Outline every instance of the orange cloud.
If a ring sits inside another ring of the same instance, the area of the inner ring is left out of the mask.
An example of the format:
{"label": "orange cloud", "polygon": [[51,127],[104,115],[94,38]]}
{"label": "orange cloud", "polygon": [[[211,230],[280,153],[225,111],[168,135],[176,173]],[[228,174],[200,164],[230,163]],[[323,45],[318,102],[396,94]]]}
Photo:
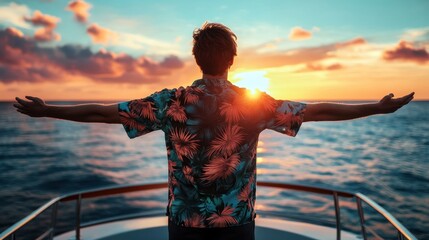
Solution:
{"label": "orange cloud", "polygon": [[0,81],[5,83],[16,82],[31,82],[54,81],[60,81],[67,78],[67,76],[79,76],[96,81],[108,83],[151,83],[159,81],[161,78],[170,74],[172,70],[176,70],[184,67],[184,61],[173,55],[165,57],[162,61],[155,61],[147,57],[143,56],[136,58],[126,54],[120,54],[104,50],[96,52],[92,52],[89,48],[75,45],[67,45],[51,47],[39,47],[35,40],[27,38],[13,29],[0,30],[0,62]]}
{"label": "orange cloud", "polygon": [[264,68],[279,67],[288,65],[305,64],[310,62],[314,62],[326,59],[330,57],[328,53],[336,49],[335,44],[330,44],[314,47],[293,49],[289,50],[270,52],[259,53],[257,50],[252,48],[246,49],[240,52],[237,59],[233,62],[235,62],[233,67],[238,68],[250,68],[255,69]]}
{"label": "orange cloud", "polygon": [[330,71],[342,69],[343,67],[344,66],[339,63],[336,63],[328,65],[324,65],[312,63],[308,63],[305,68],[297,71],[295,72],[301,72],[318,71]]}
{"label": "orange cloud", "polygon": [[49,15],[41,13],[41,12],[37,10],[33,13],[33,17],[24,17],[24,20],[31,23],[36,26],[42,26],[42,28],[37,29],[35,32],[34,39],[38,41],[47,41],[60,40],[60,36],[59,34],[54,32],[55,27],[56,28],[57,24],[60,20],[60,19],[54,16]]}
{"label": "orange cloud", "polygon": [[348,47],[353,46],[366,44],[367,42],[364,38],[360,37],[347,41],[343,42],[337,44],[337,47]]}
{"label": "orange cloud", "polygon": [[289,39],[297,41],[298,40],[303,40],[310,39],[312,37],[312,33],[311,32],[300,27],[296,27],[292,28],[289,35]]}
{"label": "orange cloud", "polygon": [[89,35],[94,43],[97,43],[106,44],[112,41],[116,36],[116,34],[110,30],[106,28],[100,27],[98,24],[94,23],[95,24],[91,24],[86,30]]}
{"label": "orange cloud", "polygon": [[421,64],[423,64],[429,61],[429,54],[427,50],[423,47],[424,48],[415,48],[412,43],[411,43],[404,41],[400,41],[398,45],[393,49],[384,51],[382,58],[388,61],[398,60],[403,61],[408,61],[415,62]]}
{"label": "orange cloud", "polygon": [[39,11],[37,10],[34,12],[32,17],[24,17],[25,21],[30,22],[34,25],[38,26],[42,26],[48,28],[55,28],[57,24],[60,20],[59,18],[45,14],[43,14]]}
{"label": "orange cloud", "polygon": [[54,40],[59,41],[61,38],[61,36],[57,33],[54,32],[53,29],[47,28],[41,28],[36,30],[34,35],[34,39],[38,41],[50,41]]}
{"label": "orange cloud", "polygon": [[351,46],[366,43],[365,39],[361,38],[357,40],[353,39],[345,42],[334,43],[312,47],[305,47],[280,51],[264,52],[262,53],[258,51],[263,44],[256,47],[244,49],[238,55],[233,66],[235,68],[257,69],[264,68],[279,67],[289,65],[306,64],[332,58],[335,56],[331,53],[340,49]]}
{"label": "orange cloud", "polygon": [[88,3],[83,0],[74,0],[76,1],[71,1],[68,5],[66,9],[74,13],[76,20],[82,23],[86,23],[88,19],[89,15],[89,10],[92,6]]}
{"label": "orange cloud", "polygon": [[17,37],[23,37],[24,35],[21,31],[13,27],[9,27],[4,31],[8,31],[11,35],[19,36]]}

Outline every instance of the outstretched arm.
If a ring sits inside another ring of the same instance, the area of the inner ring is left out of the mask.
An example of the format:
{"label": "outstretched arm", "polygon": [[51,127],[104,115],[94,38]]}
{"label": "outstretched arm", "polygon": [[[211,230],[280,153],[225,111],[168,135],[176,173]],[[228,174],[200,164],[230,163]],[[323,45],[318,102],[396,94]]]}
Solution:
{"label": "outstretched arm", "polygon": [[364,104],[349,104],[327,103],[320,103],[308,104],[304,116],[304,121],[336,121],[353,119],[367,116],[377,114],[383,114],[395,112],[396,110],[409,103],[413,98],[414,92],[400,98],[393,99],[394,95],[392,93],[382,98],[379,102]]}
{"label": "outstretched arm", "polygon": [[108,105],[104,104],[90,104],[68,105],[50,105],[46,104],[42,99],[36,97],[26,96],[29,101],[24,100],[17,97],[14,105],[19,113],[25,114],[32,117],[46,117],[82,122],[114,123],[120,123],[118,111],[117,104],[112,104]]}

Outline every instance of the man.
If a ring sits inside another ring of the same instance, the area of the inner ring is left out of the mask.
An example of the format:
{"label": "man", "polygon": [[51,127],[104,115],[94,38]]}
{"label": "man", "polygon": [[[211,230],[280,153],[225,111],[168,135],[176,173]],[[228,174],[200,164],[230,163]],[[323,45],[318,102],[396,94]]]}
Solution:
{"label": "man", "polygon": [[169,184],[169,195],[167,211],[169,222],[169,239],[254,239],[256,168],[256,151],[259,133],[266,129],[271,129],[292,136],[296,135],[303,121],[337,121],[393,112],[411,101],[414,93],[395,99],[391,93],[378,102],[353,105],[330,103],[320,103],[308,104],[283,100],[276,100],[264,93],[258,92],[256,96],[250,96],[247,90],[236,86],[228,81],[228,70],[231,66],[236,55],[236,36],[228,27],[217,23],[206,23],[194,32],[193,55],[203,74],[201,79],[194,81],[191,86],[174,89],[164,89],[145,98],[111,105],[91,104],[61,106],[47,105],[39,98],[26,96],[29,101],[18,98],[14,105],[18,112],[34,117],[48,117],[83,122],[122,123],[130,139],[157,130],[164,130],[168,157]]}

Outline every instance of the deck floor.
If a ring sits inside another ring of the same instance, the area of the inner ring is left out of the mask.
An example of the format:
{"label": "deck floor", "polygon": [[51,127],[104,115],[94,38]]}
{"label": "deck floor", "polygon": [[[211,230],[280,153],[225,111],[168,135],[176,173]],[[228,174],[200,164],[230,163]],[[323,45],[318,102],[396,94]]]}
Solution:
{"label": "deck floor", "polygon": [[[166,226],[160,226],[162,227],[157,227],[145,229],[141,229],[117,234],[98,239],[101,240],[107,240],[130,239],[140,239],[163,240],[168,240],[168,230]],[[300,240],[314,240],[314,238],[310,238],[305,236],[289,232],[263,227],[255,227],[255,240],[270,240],[277,239]]]}
{"label": "deck floor", "polygon": [[[168,240],[168,221],[166,216],[156,216],[154,217],[147,217],[110,222],[81,229],[81,239],[104,240],[141,239],[160,240]],[[318,225],[300,222],[281,219],[264,217],[257,217],[255,221],[255,240],[279,239],[298,240],[312,240],[316,239],[325,240],[329,240],[336,239],[336,229],[334,228]],[[361,237],[346,231],[341,231],[341,239],[346,240],[354,240],[361,239]],[[55,237],[54,240],[65,240],[74,239],[75,234],[73,230]]]}

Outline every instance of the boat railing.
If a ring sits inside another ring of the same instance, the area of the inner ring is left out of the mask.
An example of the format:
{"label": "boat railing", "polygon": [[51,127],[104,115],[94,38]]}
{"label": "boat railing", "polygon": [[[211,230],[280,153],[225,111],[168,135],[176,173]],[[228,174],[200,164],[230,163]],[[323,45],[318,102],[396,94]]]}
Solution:
{"label": "boat railing", "polygon": [[[54,239],[57,220],[58,203],[65,202],[75,201],[75,222],[74,226],[75,240],[81,240],[81,228],[89,226],[118,220],[120,218],[113,218],[82,224],[81,221],[82,210],[81,212],[82,200],[87,199],[96,198],[128,193],[158,189],[167,188],[167,183],[153,183],[149,184],[140,184],[126,185],[111,187],[95,189],[68,194],[54,198],[18,222],[8,228],[0,234],[0,240],[7,239],[16,240],[16,232],[31,222],[35,218],[51,208],[51,219],[49,228],[35,239]],[[370,230],[366,224],[362,203],[364,202],[389,222],[397,230],[397,239],[401,240],[406,239],[413,240],[418,239],[394,217],[382,207],[365,195],[360,193],[353,193],[303,185],[258,181],[256,186],[269,187],[313,193],[324,195],[332,196],[335,209],[336,239],[340,240],[342,227],[340,208],[340,197],[347,198],[355,198],[357,210],[359,215],[362,238],[365,240],[367,239],[367,230]],[[127,215],[126,219],[142,215]],[[150,216],[150,213],[145,214]]]}

